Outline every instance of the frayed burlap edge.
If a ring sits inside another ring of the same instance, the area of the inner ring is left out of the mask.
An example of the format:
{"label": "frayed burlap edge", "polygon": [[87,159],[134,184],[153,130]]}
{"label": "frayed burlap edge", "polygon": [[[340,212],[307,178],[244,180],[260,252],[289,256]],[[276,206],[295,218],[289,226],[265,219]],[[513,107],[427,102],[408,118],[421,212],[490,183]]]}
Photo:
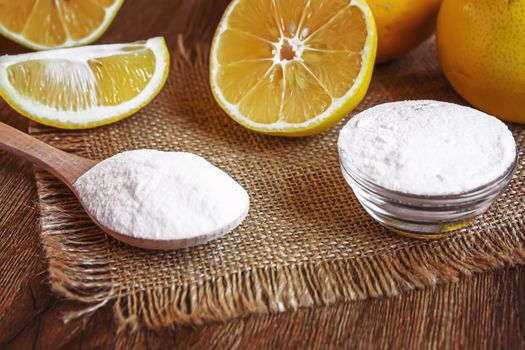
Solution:
{"label": "frayed burlap edge", "polygon": [[[404,291],[429,287],[437,284],[457,281],[462,275],[467,276],[508,265],[525,264],[525,223],[520,218],[497,228],[488,227],[477,233],[459,235],[451,239],[434,241],[385,254],[304,264],[297,264],[240,271],[215,278],[182,285],[164,285],[151,288],[122,285],[115,270],[111,267],[110,238],[95,229],[86,230],[82,220],[88,220],[86,216],[71,218],[72,227],[66,229],[74,234],[66,240],[52,218],[68,216],[67,207],[78,208],[78,202],[63,203],[64,192],[69,190],[38,168],[35,172],[41,212],[47,217],[42,222],[42,238],[49,265],[50,284],[53,291],[70,300],[86,303],[88,307],[66,315],[66,321],[91,313],[110,302],[114,303],[114,310],[120,329],[136,330],[143,326],[153,329],[188,324],[199,325],[209,321],[226,320],[251,314],[275,313],[318,305],[329,305],[337,302],[396,295]],[[181,36],[174,62],[178,65],[207,65],[207,46],[198,44],[193,52],[186,50]],[[75,253],[75,261],[69,260],[71,253]]]}
{"label": "frayed burlap edge", "polygon": [[[525,225],[521,220],[497,229],[487,228],[477,234],[459,235],[452,239],[435,241],[386,254],[308,264],[289,265],[241,271],[216,278],[183,285],[162,285],[153,289],[128,287],[120,284],[117,274],[110,265],[109,238],[97,230],[86,231],[78,220],[87,218],[73,218],[79,230],[68,240],[64,240],[64,235],[54,234],[57,228],[49,217],[66,215],[52,202],[61,200],[61,208],[78,205],[73,202],[63,203],[64,192],[68,190],[42,171],[36,170],[36,176],[41,209],[46,214],[48,219],[42,229],[42,237],[49,264],[49,272],[52,290],[68,299],[89,304],[85,309],[67,315],[66,320],[88,314],[110,302],[114,302],[115,315],[121,329],[138,330],[142,325],[152,329],[187,324],[199,325],[209,321],[226,320],[251,314],[276,313],[299,308],[375,297],[394,296],[404,291],[420,289],[441,283],[457,281],[461,275],[469,275],[508,265],[525,264]],[[74,262],[68,259],[72,252],[76,255]]]}

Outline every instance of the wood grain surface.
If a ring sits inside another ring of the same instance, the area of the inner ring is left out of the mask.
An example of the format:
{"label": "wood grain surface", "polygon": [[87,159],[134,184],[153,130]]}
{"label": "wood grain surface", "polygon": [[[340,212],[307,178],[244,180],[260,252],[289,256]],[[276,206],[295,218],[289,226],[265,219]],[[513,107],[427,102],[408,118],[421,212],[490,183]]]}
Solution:
{"label": "wood grain surface", "polygon": [[[115,348],[132,349],[205,349],[209,348],[242,349],[312,348],[317,349],[335,348],[476,349],[525,349],[525,267],[510,268],[462,279],[457,283],[426,290],[409,292],[398,297],[386,299],[372,299],[282,314],[236,320],[225,324],[212,324],[197,328],[177,328],[161,332],[119,333],[113,320],[111,304],[88,316],[65,323],[62,316],[76,305],[53,296],[47,284],[45,258],[39,243],[39,230],[35,186],[31,166],[0,151],[0,349],[110,349]],[[136,40],[172,32],[167,39],[174,46],[177,42],[177,33],[186,33],[185,38],[188,42],[209,34],[208,26],[214,28],[227,1],[205,0],[128,0],[108,32],[100,41],[105,43]],[[27,130],[27,122],[0,101],[0,120],[23,130]],[[0,38],[0,54],[26,52],[23,48]],[[192,19],[204,15],[208,20],[195,23]]]}
{"label": "wood grain surface", "polygon": [[63,151],[53,147],[5,123],[0,123],[0,148],[11,154],[28,161],[48,171],[58,178],[74,191],[73,183],[82,175],[98,163],[97,161],[80,157]]}

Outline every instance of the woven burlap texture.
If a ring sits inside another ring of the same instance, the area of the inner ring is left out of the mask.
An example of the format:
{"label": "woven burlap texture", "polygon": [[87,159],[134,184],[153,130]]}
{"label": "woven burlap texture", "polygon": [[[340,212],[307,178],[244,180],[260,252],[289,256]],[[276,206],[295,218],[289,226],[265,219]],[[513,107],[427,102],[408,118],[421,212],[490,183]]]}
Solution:
{"label": "woven burlap texture", "polygon": [[[176,324],[200,324],[207,321],[225,320],[253,313],[266,313],[373,297],[397,295],[401,291],[457,280],[459,276],[525,261],[525,169],[522,154],[517,172],[508,190],[489,212],[471,226],[450,237],[432,241],[421,241],[394,235],[373,221],[361,207],[340,174],[336,142],[342,123],[328,131],[312,137],[293,139],[260,135],[237,125],[215,103],[209,88],[206,45],[191,50],[179,49],[174,55],[169,79],[165,88],[151,104],[131,118],[113,125],[85,131],[63,131],[36,125],[31,126],[30,134],[61,149],[93,159],[103,159],[121,151],[141,148],[195,152],[227,172],[246,188],[251,198],[251,210],[245,222],[233,232],[209,244],[179,251],[157,252],[133,248],[107,237],[88,218],[73,195],[65,186],[45,172],[36,172],[41,213],[42,239],[49,263],[50,283],[54,291],[70,299],[85,302],[86,307],[69,316],[76,317],[112,301],[119,326],[134,329],[140,327],[159,328]],[[432,99],[462,102],[447,83],[440,71],[434,43],[431,39],[416,51],[400,61],[376,69],[369,93],[356,112],[383,102],[406,99]],[[520,148],[525,149],[525,127],[511,126]]]}

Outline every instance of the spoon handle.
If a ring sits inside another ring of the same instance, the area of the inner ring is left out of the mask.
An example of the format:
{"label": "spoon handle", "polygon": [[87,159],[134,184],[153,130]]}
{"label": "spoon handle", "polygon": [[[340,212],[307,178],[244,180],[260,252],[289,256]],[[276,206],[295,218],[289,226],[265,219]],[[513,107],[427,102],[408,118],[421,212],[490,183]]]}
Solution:
{"label": "spoon handle", "polygon": [[78,177],[94,166],[97,162],[70,154],[53,147],[29,135],[3,123],[0,123],[0,149],[11,153],[33,163],[56,176],[62,181],[68,185],[73,184]]}

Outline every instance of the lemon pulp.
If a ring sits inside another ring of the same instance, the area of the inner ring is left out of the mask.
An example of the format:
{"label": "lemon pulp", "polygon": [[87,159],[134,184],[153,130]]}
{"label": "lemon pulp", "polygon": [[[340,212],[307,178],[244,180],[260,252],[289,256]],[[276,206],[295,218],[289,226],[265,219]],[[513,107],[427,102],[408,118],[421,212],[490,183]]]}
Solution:
{"label": "lemon pulp", "polygon": [[9,38],[23,45],[37,50],[86,44],[95,41],[107,29],[124,0],[0,0],[0,33]]}
{"label": "lemon pulp", "polygon": [[78,48],[54,50],[13,56],[0,57],[0,95],[16,110],[34,120],[41,123],[62,128],[86,128],[106,124],[126,117],[144,106],[160,91],[166,80],[169,68],[169,55],[163,38],[159,37],[147,41],[128,44],[89,46]]}
{"label": "lemon pulp", "polygon": [[[76,64],[64,59],[41,59],[13,64],[7,68],[7,77],[11,85],[22,97],[58,110],[66,110],[79,111],[99,106],[110,106],[120,104],[137,96],[151,80],[155,69],[155,58],[152,51],[146,48],[134,48],[125,54],[89,59],[84,63]],[[39,82],[38,86],[33,82]]]}
{"label": "lemon pulp", "polygon": [[213,91],[219,103],[235,120],[254,130],[275,134],[304,135],[320,131],[336,123],[360,101],[366,92],[370,80],[376,47],[376,32],[370,9],[363,1],[292,0],[238,0],[233,2],[227,10],[216,33],[211,54],[211,82]]}

